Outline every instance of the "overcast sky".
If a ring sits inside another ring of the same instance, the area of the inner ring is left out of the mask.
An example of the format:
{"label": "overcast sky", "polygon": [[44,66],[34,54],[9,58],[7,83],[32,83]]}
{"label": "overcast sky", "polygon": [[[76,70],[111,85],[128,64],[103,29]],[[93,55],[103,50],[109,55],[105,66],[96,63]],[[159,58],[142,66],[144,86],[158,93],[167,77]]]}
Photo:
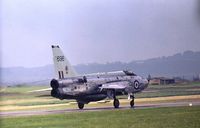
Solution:
{"label": "overcast sky", "polygon": [[0,17],[1,27],[1,46],[0,50],[1,60],[1,66],[4,67],[20,66],[29,67],[44,66],[42,65],[52,64],[52,52],[50,46],[53,44],[59,44],[70,62],[74,65],[82,63],[89,63],[94,62],[103,63],[117,61],[128,62],[134,60],[141,60],[155,57],[172,55],[176,53],[188,50],[200,51],[200,11],[199,6],[200,2],[197,0],[1,0],[1,13]]}

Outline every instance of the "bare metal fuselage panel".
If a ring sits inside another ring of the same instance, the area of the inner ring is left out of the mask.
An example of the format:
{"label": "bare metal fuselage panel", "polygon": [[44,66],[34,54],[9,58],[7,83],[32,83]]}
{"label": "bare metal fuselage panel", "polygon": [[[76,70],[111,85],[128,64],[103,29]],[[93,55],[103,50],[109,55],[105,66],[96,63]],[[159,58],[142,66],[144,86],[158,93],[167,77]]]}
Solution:
{"label": "bare metal fuselage panel", "polygon": [[[107,98],[105,97],[110,97],[115,94],[118,95],[126,94],[131,93],[136,93],[141,91],[147,87],[148,82],[144,79],[134,74],[128,74],[123,71],[118,71],[116,72],[104,73],[98,74],[94,74],[82,76],[72,77],[64,79],[56,80],[53,81],[55,82],[51,82],[52,90],[52,96],[61,99],[75,99],[80,102],[80,101],[86,103],[93,101],[97,101]],[[139,82],[137,86],[135,82]]]}

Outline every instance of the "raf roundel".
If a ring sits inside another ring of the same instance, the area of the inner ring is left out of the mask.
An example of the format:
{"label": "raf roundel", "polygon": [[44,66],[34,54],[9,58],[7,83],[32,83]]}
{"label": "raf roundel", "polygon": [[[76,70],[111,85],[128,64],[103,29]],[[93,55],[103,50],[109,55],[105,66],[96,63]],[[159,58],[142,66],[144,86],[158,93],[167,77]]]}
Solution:
{"label": "raf roundel", "polygon": [[134,88],[137,89],[139,88],[139,83],[136,79],[136,81],[134,81]]}

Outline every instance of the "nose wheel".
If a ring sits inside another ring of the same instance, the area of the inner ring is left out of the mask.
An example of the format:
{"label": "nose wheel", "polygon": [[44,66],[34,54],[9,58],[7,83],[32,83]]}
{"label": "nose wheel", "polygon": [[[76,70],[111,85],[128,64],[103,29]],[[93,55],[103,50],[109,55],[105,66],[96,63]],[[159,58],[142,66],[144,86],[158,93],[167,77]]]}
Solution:
{"label": "nose wheel", "polygon": [[131,109],[132,108],[134,108],[134,103],[135,105],[134,100],[133,98],[130,102]]}
{"label": "nose wheel", "polygon": [[131,96],[132,100],[131,99],[130,104],[131,108],[134,108],[135,103],[134,99],[136,98],[133,96]]}

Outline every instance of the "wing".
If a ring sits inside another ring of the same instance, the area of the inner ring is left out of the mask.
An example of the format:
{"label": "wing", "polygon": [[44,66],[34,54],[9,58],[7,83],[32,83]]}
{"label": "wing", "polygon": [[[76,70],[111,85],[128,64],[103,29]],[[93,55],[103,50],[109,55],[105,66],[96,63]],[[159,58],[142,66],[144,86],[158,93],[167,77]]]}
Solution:
{"label": "wing", "polygon": [[121,90],[125,89],[128,85],[128,82],[126,81],[122,81],[124,82],[114,82],[103,84],[102,85],[100,88],[102,90],[114,90],[112,89],[117,90]]}

